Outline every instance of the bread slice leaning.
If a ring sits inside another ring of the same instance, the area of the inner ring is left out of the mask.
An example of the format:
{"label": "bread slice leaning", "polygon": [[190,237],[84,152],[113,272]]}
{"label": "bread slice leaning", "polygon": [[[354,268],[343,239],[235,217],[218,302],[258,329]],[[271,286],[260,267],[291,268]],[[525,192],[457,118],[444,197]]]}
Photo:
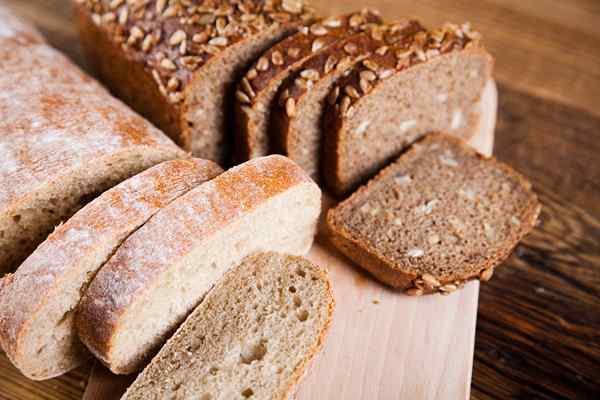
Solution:
{"label": "bread slice leaning", "polygon": [[252,160],[230,170],[184,195],[157,214],[126,240],[95,278],[83,298],[76,318],[79,335],[88,348],[115,373],[126,374],[139,370],[199,302],[207,291],[221,278],[224,273],[248,255],[258,251],[275,251],[298,255],[306,253],[311,247],[321,205],[321,191],[298,166],[283,156],[270,156]]}
{"label": "bread slice leaning", "polygon": [[56,225],[67,219],[94,197],[123,180],[165,160],[187,157],[165,135],[113,97],[104,89],[58,52],[34,37],[33,32],[22,32],[27,26],[22,23],[15,28],[15,19],[3,8],[0,18],[3,33],[0,37],[0,132],[0,275],[12,271],[43,241]]}
{"label": "bread slice leaning", "polygon": [[62,224],[28,257],[15,274],[5,277],[0,291],[0,344],[10,359],[24,375],[36,380],[48,379],[66,372],[83,363],[91,355],[79,341],[73,322],[74,311],[84,291],[97,271],[110,257],[126,237],[146,222],[152,215],[178,197],[222,172],[219,166],[209,161],[193,159],[168,161],[151,168],[125,181],[104,193]]}
{"label": "bread slice leaning", "polygon": [[327,222],[332,241],[341,251],[384,283],[413,295],[452,292],[471,279],[488,280],[497,266],[508,257],[516,244],[533,229],[540,211],[540,204],[528,181],[505,164],[479,154],[459,139],[446,134],[431,134],[414,145],[395,162],[382,171],[368,183],[328,213]]}
{"label": "bread slice leaning", "polygon": [[228,121],[227,111],[232,109],[235,86],[250,64],[269,48],[283,38],[296,32],[299,27],[312,20],[312,13],[302,0],[250,0],[242,1],[220,0],[199,2],[152,0],[142,2],[103,0],[81,0],[77,9],[81,41],[88,59],[111,90],[131,106],[166,132],[182,147],[193,152],[195,156],[223,163],[227,158],[233,136]]}
{"label": "bread slice leaning", "polygon": [[480,35],[467,24],[460,26],[446,24],[443,28],[430,31],[416,30],[384,52],[376,53],[356,66],[350,75],[340,80],[334,89],[331,98],[333,105],[326,111],[324,124],[326,133],[322,150],[323,173],[329,190],[339,196],[343,196],[372,176],[414,141],[432,131],[444,131],[466,140],[475,134],[481,114],[481,100],[485,85],[491,77],[493,60],[480,43]]}
{"label": "bread slice leaning", "polygon": [[127,391],[122,400],[181,398],[218,399],[288,399],[293,393],[294,386],[299,382],[312,359],[322,346],[333,315],[334,301],[330,282],[324,269],[301,257],[294,257],[271,253],[261,253],[246,259],[238,266],[230,271],[209,293],[204,301],[199,305]]}

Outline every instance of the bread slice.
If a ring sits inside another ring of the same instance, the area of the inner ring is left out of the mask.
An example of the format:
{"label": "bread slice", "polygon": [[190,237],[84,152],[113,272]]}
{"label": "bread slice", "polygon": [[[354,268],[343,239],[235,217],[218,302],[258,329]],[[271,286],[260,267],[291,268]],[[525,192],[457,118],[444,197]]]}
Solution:
{"label": "bread slice", "polygon": [[79,341],[73,323],[74,311],[85,289],[97,271],[110,257],[126,237],[146,222],[152,215],[178,197],[222,172],[216,164],[202,160],[176,160],[162,163],[127,180],[104,193],[86,206],[65,223],[60,225],[26,260],[15,274],[5,277],[0,296],[0,343],[8,356],[24,375],[36,380],[48,379],[62,374],[76,367],[89,358],[89,354]]}
{"label": "bread slice", "polygon": [[381,19],[377,12],[365,9],[360,12],[319,20],[309,27],[304,27],[297,33],[283,40],[275,45],[259,58],[249,70],[238,85],[235,104],[236,124],[235,136],[236,134],[235,159],[238,163],[252,158],[264,156],[270,153],[272,149],[269,143],[269,126],[271,109],[276,106],[276,95],[280,87],[287,77],[297,72],[302,63],[312,56],[328,49],[331,45],[348,36],[362,31],[371,24],[381,24]]}
{"label": "bread slice", "polygon": [[319,161],[322,133],[322,125],[328,97],[336,82],[351,70],[354,65],[362,61],[371,54],[384,49],[412,30],[421,28],[415,21],[406,21],[395,24],[369,27],[368,32],[352,36],[335,44],[325,51],[315,55],[302,64],[299,73],[290,78],[290,82],[282,88],[279,99],[279,106],[273,112],[273,122],[274,130],[277,134],[274,141],[278,152],[288,156],[306,170],[313,179],[319,179]]}
{"label": "bread slice", "polygon": [[303,258],[269,253],[262,253],[248,258],[224,277],[193,312],[123,396],[122,400],[181,398],[216,399],[289,399],[293,393],[293,388],[303,376],[311,360],[322,346],[333,316],[334,302],[330,281],[325,270]]}
{"label": "bread slice", "polygon": [[165,160],[186,157],[167,137],[116,99],[59,53],[42,42],[32,40],[31,35],[12,28],[13,24],[0,20],[1,31],[16,35],[0,40],[0,149],[0,274],[14,270],[47,236],[55,226],[72,215],[93,197],[129,177]]}
{"label": "bread slice", "polygon": [[15,15],[12,12],[9,8],[0,5],[0,41],[2,42],[9,41],[24,45],[35,43],[42,44],[40,43],[45,43],[45,40],[38,30]]}
{"label": "bread slice", "polygon": [[325,113],[325,136],[322,154],[324,175],[329,189],[340,197],[346,194],[373,175],[415,140],[432,131],[445,131],[467,140],[475,134],[481,111],[479,106],[485,85],[491,77],[492,59],[479,42],[480,35],[465,24],[460,27],[447,23],[443,28],[432,31],[418,31],[397,43],[387,51],[374,54],[357,66],[349,76],[341,80],[332,95],[333,106]]}
{"label": "bread slice", "polygon": [[447,293],[455,290],[469,279],[489,280],[497,266],[508,257],[514,247],[534,226],[540,211],[540,206],[529,182],[505,164],[480,155],[457,138],[446,134],[431,134],[414,145],[393,164],[386,168],[349,198],[328,212],[327,221],[333,243],[337,248],[384,283],[414,295],[436,292]]}
{"label": "bread slice", "polygon": [[312,19],[312,14],[300,0],[238,1],[226,0],[195,2],[152,0],[141,2],[102,0],[81,0],[77,10],[82,44],[89,60],[112,91],[170,135],[177,143],[198,157],[224,163],[233,136],[227,123],[227,112],[232,109],[235,86],[250,63],[275,43],[296,31],[300,25]]}
{"label": "bread slice", "polygon": [[305,254],[311,247],[321,206],[321,191],[298,166],[282,155],[255,159],[230,170],[184,195],[158,213],[142,227],[128,238],[94,279],[82,301],[76,318],[79,335],[88,348],[116,374],[127,374],[140,369],[223,274],[249,254],[259,251],[277,251],[297,255]]}

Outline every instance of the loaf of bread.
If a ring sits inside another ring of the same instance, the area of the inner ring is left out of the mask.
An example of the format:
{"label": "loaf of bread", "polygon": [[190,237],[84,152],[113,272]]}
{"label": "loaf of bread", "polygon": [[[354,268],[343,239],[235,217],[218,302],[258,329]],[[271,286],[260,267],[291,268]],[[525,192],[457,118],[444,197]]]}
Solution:
{"label": "loaf of bread", "polygon": [[303,376],[311,360],[321,347],[332,318],[334,303],[331,286],[325,270],[300,257],[264,253],[250,257],[227,274],[210,292],[132,385],[121,399],[131,400],[195,398],[200,399],[261,399],[284,400],[292,397],[294,387]]}
{"label": "loaf of bread", "polygon": [[70,216],[93,197],[123,180],[164,160],[186,157],[168,138],[146,121],[109,95],[107,91],[88,77],[59,53],[45,44],[33,28],[29,28],[0,6],[0,111],[0,274],[13,270],[42,242],[55,226]]}
{"label": "loaf of bread", "polygon": [[83,47],[90,61],[113,92],[171,136],[177,143],[197,156],[223,163],[226,159],[233,135],[227,123],[227,111],[232,109],[235,86],[248,66],[266,50],[281,39],[293,33],[303,24],[312,20],[312,12],[299,0],[206,0],[193,2],[157,0],[142,1],[78,0],[77,12]]}
{"label": "loaf of bread", "polygon": [[[323,172],[328,188],[339,196],[346,194],[370,177],[394,158],[412,142],[430,131],[446,131],[466,140],[474,135],[480,116],[480,102],[485,84],[491,79],[492,59],[479,42],[480,34],[472,30],[469,24],[458,26],[447,23],[443,28],[431,31],[415,30],[389,48],[376,53],[356,66],[350,75],[340,80],[332,92],[331,101],[333,105],[325,112],[323,156]],[[309,157],[317,157],[311,151]]]}
{"label": "loaf of bread", "polygon": [[273,111],[273,124],[275,133],[274,144],[278,152],[286,155],[306,170],[313,179],[319,179],[319,161],[322,136],[323,132],[322,125],[328,97],[336,82],[346,74],[356,64],[404,34],[405,29],[412,29],[416,23],[408,22],[388,25],[368,25],[365,32],[349,36],[337,42],[326,50],[313,56],[304,62],[298,71],[281,90],[278,107]]}
{"label": "loaf of bread", "polygon": [[104,193],[80,210],[65,223],[60,225],[25,261],[15,274],[7,276],[0,291],[0,344],[10,359],[25,376],[37,380],[48,379],[62,374],[82,364],[90,355],[80,343],[73,325],[74,310],[91,279],[127,236],[144,224],[152,215],[178,197],[222,172],[216,164],[202,160],[174,160],[159,164],[125,181]]}
{"label": "loaf of bread", "polygon": [[126,374],[139,370],[199,302],[207,291],[222,277],[224,273],[247,256],[258,251],[275,251],[296,255],[305,254],[311,247],[321,206],[321,191],[301,169],[287,158],[280,156],[270,156],[249,161],[192,190],[163,209],[127,239],[95,277],[82,300],[76,317],[79,336],[89,349],[115,373]]}
{"label": "loaf of bread", "polygon": [[339,250],[374,275],[377,279],[410,295],[438,292],[447,293],[454,291],[470,279],[489,280],[495,267],[508,257],[515,246],[535,226],[540,210],[540,205],[528,182],[518,173],[494,159],[481,156],[457,138],[444,134],[431,134],[415,144],[395,162],[328,213],[327,223],[333,242]]}
{"label": "loaf of bread", "polygon": [[328,49],[331,45],[348,36],[362,31],[368,26],[381,23],[381,19],[376,11],[365,9],[360,12],[326,18],[303,28],[299,32],[276,44],[258,59],[249,70],[238,85],[235,104],[236,126],[235,160],[241,162],[253,158],[268,155],[273,149],[269,142],[269,138],[274,132],[269,133],[271,113],[271,109],[276,107],[276,95],[283,82],[291,75],[297,72],[303,63],[309,58]]}

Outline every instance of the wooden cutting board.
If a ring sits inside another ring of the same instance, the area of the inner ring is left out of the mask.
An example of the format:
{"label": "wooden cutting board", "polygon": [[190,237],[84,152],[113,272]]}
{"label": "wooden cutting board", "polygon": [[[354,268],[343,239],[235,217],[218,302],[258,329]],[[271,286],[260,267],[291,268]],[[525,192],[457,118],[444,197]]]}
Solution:
{"label": "wooden cutting board", "polygon": [[[308,373],[297,389],[297,400],[347,399],[468,399],[470,391],[479,283],[471,282],[461,290],[446,296],[438,295],[410,297],[381,285],[330,246],[322,228],[308,257],[317,264],[327,267],[333,283],[336,307],[333,323],[322,352],[313,363]],[[93,370],[84,398],[86,400],[98,400],[118,398],[135,377],[116,377],[98,363]],[[496,117],[497,95],[495,84],[490,81],[481,104],[484,110],[479,133],[470,143],[482,153],[491,155]],[[325,209],[332,205],[331,201],[325,200]]]}

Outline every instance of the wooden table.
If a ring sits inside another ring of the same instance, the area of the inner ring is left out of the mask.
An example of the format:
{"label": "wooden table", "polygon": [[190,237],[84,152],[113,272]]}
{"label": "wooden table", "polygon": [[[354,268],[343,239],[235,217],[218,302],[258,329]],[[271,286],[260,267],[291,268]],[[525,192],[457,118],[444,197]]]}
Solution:
{"label": "wooden table", "polygon": [[[472,397],[477,399],[534,398],[600,398],[600,107],[600,2],[595,0],[562,1],[540,0],[424,0],[417,2],[401,0],[330,0],[319,5],[320,12],[335,13],[367,5],[379,7],[388,19],[411,14],[432,27],[446,20],[461,21],[469,20],[484,33],[485,42],[496,59],[496,75],[500,89],[498,125],[496,135],[496,155],[531,178],[543,204],[542,223],[495,275],[492,281],[481,286],[473,376]],[[0,0],[37,23],[53,45],[68,53],[76,62],[82,63],[66,0]],[[89,365],[57,379],[22,387],[18,372],[0,377],[7,391],[0,392],[0,399],[34,398],[49,399],[80,399],[89,374]],[[0,366],[8,363],[4,355],[0,355]]]}

